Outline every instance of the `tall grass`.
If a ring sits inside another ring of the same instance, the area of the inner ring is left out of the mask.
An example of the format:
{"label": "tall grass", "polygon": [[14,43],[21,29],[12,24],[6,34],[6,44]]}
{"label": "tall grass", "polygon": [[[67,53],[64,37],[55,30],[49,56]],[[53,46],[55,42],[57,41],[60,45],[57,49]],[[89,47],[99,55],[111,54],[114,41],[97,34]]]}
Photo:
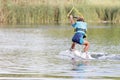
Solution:
{"label": "tall grass", "polygon": [[[72,4],[72,0],[4,0],[0,0],[0,23],[5,24],[44,24],[59,23],[64,24],[68,23],[67,13],[69,12],[73,5],[82,13],[85,18],[86,21],[91,22],[103,22],[103,21],[115,23],[120,23],[120,4],[119,6],[120,0],[85,0],[73,0],[74,1]],[[74,10],[73,13],[73,14],[77,15]]]}

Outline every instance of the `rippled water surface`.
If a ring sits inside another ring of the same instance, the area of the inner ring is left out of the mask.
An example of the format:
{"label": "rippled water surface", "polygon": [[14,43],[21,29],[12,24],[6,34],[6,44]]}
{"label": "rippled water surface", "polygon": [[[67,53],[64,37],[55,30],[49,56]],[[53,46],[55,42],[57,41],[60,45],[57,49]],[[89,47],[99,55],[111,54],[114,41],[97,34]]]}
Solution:
{"label": "rippled water surface", "polygon": [[[59,53],[63,51],[65,51],[69,49],[71,45],[71,39],[74,33],[72,27],[68,26],[38,26],[34,25],[34,29],[33,27],[25,28],[29,26],[18,25],[20,26],[1,26],[0,31],[0,79],[13,79],[13,80],[18,79],[27,80],[29,79],[52,80],[97,80],[102,79],[107,80],[120,80],[120,30],[120,26],[118,25],[91,25],[89,26],[87,34],[88,34],[88,39],[91,45],[90,46],[89,53],[104,53],[108,55],[103,57],[105,58],[93,60],[83,60],[77,61],[75,65],[71,64],[71,60],[59,58]],[[76,45],[76,49],[81,51],[83,48],[83,46]],[[14,27],[19,27],[17,28]]]}

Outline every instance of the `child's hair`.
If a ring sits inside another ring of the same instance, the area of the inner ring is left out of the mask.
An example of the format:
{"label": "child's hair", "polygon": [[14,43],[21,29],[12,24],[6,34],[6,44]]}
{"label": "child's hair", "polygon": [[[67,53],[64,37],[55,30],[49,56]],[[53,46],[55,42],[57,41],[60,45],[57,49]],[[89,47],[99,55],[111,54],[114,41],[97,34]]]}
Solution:
{"label": "child's hair", "polygon": [[84,18],[80,17],[79,18],[78,16],[77,21],[83,21],[84,23]]}

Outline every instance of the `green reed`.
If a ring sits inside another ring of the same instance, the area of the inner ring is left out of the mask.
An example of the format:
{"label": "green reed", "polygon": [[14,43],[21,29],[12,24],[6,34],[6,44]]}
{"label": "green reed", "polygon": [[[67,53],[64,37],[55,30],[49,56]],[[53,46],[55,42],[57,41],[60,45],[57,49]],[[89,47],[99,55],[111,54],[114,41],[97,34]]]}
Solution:
{"label": "green reed", "polygon": [[[84,17],[86,21],[91,22],[104,22],[120,23],[120,7],[118,3],[120,2],[119,0],[114,0],[114,4],[113,4],[112,0],[106,0],[105,2],[101,2],[101,0],[95,1],[97,0],[74,0],[74,3],[71,2],[71,0],[26,0],[26,2],[23,0],[16,0],[16,2],[15,2],[12,0],[1,0],[0,3],[0,16],[1,18],[0,23],[5,24],[50,24],[57,23],[64,24],[69,23],[69,21],[67,17],[68,12],[69,12],[72,7],[73,4],[80,12]],[[73,14],[76,16],[78,16],[74,10],[72,13]],[[108,5],[110,6],[107,6]]]}

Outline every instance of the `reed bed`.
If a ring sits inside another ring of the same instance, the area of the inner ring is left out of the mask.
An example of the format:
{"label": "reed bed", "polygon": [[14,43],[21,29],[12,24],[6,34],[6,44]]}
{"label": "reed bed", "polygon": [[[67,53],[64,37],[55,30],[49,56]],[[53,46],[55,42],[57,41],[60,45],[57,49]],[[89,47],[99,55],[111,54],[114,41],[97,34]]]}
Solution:
{"label": "reed bed", "polygon": [[[0,0],[0,23],[3,24],[51,24],[55,23],[59,24],[65,24],[69,22],[67,16],[68,12],[69,12],[73,5],[81,12],[84,17],[86,21],[91,22],[105,22],[116,23],[120,23],[120,4],[119,6],[120,0],[85,0],[73,0],[73,3],[72,0]],[[75,12],[74,10],[72,13],[73,14],[77,16],[78,16]]]}

